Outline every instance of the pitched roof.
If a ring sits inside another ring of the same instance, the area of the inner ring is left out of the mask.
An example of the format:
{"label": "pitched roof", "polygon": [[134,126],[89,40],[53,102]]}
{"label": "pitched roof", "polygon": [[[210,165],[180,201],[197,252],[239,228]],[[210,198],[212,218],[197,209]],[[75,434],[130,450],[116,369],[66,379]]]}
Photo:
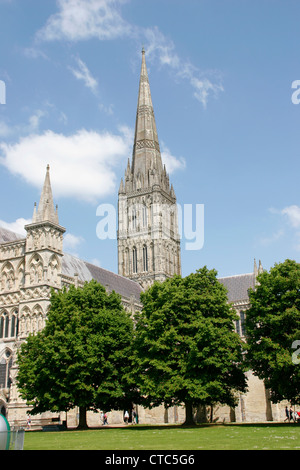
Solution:
{"label": "pitched roof", "polygon": [[140,301],[140,294],[142,290],[141,286],[137,283],[131,280],[107,270],[84,261],[65,253],[62,260],[62,274],[72,277],[77,274],[80,281],[89,281],[94,279],[110,290],[113,290],[123,297],[129,298],[133,296],[135,301]]}
{"label": "pitched roof", "polygon": [[255,284],[255,276],[254,273],[244,274],[227,277],[217,279],[228,289],[228,301],[230,302],[246,300],[249,298],[248,293],[249,288],[254,288]]}
{"label": "pitched roof", "polygon": [[18,234],[15,233],[9,230],[2,227],[0,227],[0,244],[3,243],[13,242],[15,241],[24,240],[25,238],[25,236]]}

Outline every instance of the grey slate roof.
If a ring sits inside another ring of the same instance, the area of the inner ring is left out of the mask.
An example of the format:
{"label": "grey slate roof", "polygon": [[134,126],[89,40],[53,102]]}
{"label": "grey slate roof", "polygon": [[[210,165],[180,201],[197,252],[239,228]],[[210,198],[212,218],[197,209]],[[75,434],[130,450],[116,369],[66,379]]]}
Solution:
{"label": "grey slate roof", "polygon": [[15,241],[20,240],[24,240],[25,238],[25,237],[19,234],[17,234],[11,231],[4,228],[0,227],[0,243],[14,242]]}
{"label": "grey slate roof", "polygon": [[244,274],[227,277],[217,279],[228,289],[228,298],[229,302],[239,301],[248,299],[248,288],[254,288],[255,284],[255,276],[253,272],[249,274]]}
{"label": "grey slate roof", "polygon": [[122,276],[116,274],[112,272],[79,259],[71,255],[64,253],[62,261],[62,274],[72,277],[77,274],[80,281],[90,281],[91,279],[95,279],[105,287],[118,293],[122,296],[129,298],[133,296],[135,300],[139,302],[142,290],[141,286],[137,283]]}

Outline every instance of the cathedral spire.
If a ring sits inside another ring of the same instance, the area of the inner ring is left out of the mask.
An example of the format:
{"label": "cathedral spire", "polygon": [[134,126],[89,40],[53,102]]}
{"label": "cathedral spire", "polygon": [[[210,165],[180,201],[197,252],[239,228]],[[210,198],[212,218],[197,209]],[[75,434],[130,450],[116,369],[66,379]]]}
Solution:
{"label": "cathedral spire", "polygon": [[154,113],[152,101],[144,48],[142,49],[142,61],[140,79],[137,110],[134,144],[133,148],[132,169],[133,176],[140,174],[140,176],[146,183],[148,180],[148,171],[154,168],[161,174],[163,170],[160,149]]}
{"label": "cathedral spire", "polygon": [[50,167],[48,164],[47,167],[46,174],[44,184],[42,191],[38,208],[38,210],[35,209],[33,218],[33,222],[41,222],[48,221],[57,224],[59,224],[57,211],[54,207],[52,191],[50,179]]}
{"label": "cathedral spire", "polygon": [[157,281],[163,281],[167,278],[181,273],[180,238],[178,227],[178,215],[175,192],[170,183],[166,167],[163,166],[159,144],[150,89],[144,49],[143,50],[139,88],[132,162],[128,161],[124,179],[120,183],[118,203],[118,270],[119,274],[138,282],[145,288]]}

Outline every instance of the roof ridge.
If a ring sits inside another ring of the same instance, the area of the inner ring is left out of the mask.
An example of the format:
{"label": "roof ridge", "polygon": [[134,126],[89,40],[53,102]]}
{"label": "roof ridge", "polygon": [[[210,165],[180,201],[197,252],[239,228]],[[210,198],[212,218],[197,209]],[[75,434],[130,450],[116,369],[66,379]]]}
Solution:
{"label": "roof ridge", "polygon": [[93,267],[97,269],[101,269],[101,270],[120,278],[130,282],[140,287],[139,283],[126,277],[114,272],[100,266],[98,266],[88,261],[82,259],[70,253],[64,252],[63,255],[67,255],[85,264],[87,267],[88,269],[88,265]]}
{"label": "roof ridge", "polygon": [[253,271],[252,273],[246,273],[234,275],[228,276],[226,276],[218,278],[218,280],[223,279],[235,278],[244,276],[248,276],[250,275],[254,276],[254,275]]}
{"label": "roof ridge", "polygon": [[87,261],[81,260],[82,261],[87,265],[93,266],[94,267],[98,269],[100,269],[116,276],[131,282],[135,284],[135,285],[139,285],[139,283],[126,277],[114,272],[100,266],[95,265]]}

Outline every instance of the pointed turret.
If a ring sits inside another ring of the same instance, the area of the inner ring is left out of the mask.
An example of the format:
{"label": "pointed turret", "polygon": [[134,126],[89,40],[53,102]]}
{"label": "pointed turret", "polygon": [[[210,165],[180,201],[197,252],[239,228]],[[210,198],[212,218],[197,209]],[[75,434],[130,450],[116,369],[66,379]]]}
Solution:
{"label": "pointed turret", "polygon": [[31,253],[34,251],[43,250],[47,250],[61,254],[62,250],[63,235],[65,231],[65,228],[59,225],[58,214],[58,206],[54,207],[52,191],[50,180],[50,168],[48,164],[45,178],[38,207],[35,202],[34,207],[32,222],[24,227],[27,232],[26,243],[26,253]]}
{"label": "pointed turret", "polygon": [[154,168],[161,174],[163,170],[160,149],[154,113],[149,82],[145,56],[145,51],[143,48],[142,53],[142,62],[139,89],[137,111],[132,162],[132,172],[134,176],[139,175],[147,186],[148,174],[149,170]]}
{"label": "pointed turret", "polygon": [[255,279],[257,277],[258,273],[257,265],[255,257],[254,259],[254,273]]}
{"label": "pointed turret", "polygon": [[119,189],[119,194],[121,194],[125,193],[124,183],[123,182],[123,178],[121,178],[121,181]]}
{"label": "pointed turret", "polygon": [[50,167],[48,164],[44,183],[37,212],[34,215],[34,222],[41,222],[48,221],[57,224],[59,224],[57,211],[55,211],[53,200],[51,184],[50,179]]}

